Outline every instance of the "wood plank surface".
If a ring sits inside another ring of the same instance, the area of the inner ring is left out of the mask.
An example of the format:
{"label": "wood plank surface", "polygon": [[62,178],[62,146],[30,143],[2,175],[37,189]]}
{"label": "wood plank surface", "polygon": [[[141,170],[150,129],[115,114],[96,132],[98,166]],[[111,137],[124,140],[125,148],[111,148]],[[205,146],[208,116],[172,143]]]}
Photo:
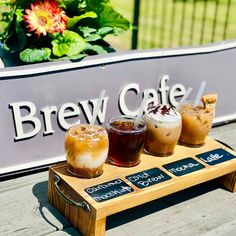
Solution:
{"label": "wood plank surface", "polygon": [[[110,236],[131,235],[151,235],[205,235],[230,236],[236,235],[236,195],[223,189],[216,182],[211,181],[151,202],[125,211],[111,216],[107,218],[107,226],[106,235]],[[62,215],[47,200],[48,171],[43,172],[0,182],[0,235],[6,236],[25,235],[49,235],[53,236],[68,235],[80,235]],[[214,128],[211,133],[211,137],[218,139],[230,145],[236,150],[236,122]]]}
{"label": "wood plank surface", "polygon": [[[170,194],[195,185],[227,174],[236,171],[236,159],[229,160],[218,165],[210,166],[204,163],[195,157],[195,155],[219,148],[225,148],[223,145],[212,139],[208,138],[205,145],[199,148],[191,148],[179,145],[178,144],[173,155],[165,158],[142,154],[141,159],[141,163],[137,166],[130,168],[123,168],[115,166],[109,164],[105,164],[103,174],[97,178],[91,179],[83,179],[75,177],[68,172],[66,164],[62,164],[52,167],[51,179],[53,179],[55,173],[56,174],[61,177],[65,184],[66,188],[70,187],[70,192],[78,195],[78,198],[89,203],[92,212],[91,215],[96,215],[96,219],[102,219],[110,215],[147,202]],[[134,192],[102,202],[97,202],[88,195],[83,189],[110,181],[115,179],[122,179],[134,188]],[[143,189],[139,189],[126,180],[125,176],[150,169],[155,167],[162,169],[166,173],[173,178],[172,179]],[[206,166],[202,169],[187,175],[177,177],[164,169],[163,165],[186,158],[191,157]],[[225,187],[229,186],[230,190],[231,181],[228,181]],[[57,197],[55,197],[55,202],[57,202]],[[235,186],[233,181],[232,188]],[[62,213],[65,210],[61,209]],[[231,152],[235,155],[235,152]]]}
{"label": "wood plank surface", "polygon": [[0,187],[1,191],[0,196],[0,235],[46,235],[53,232],[70,226],[70,223],[53,207],[49,203],[47,199],[47,183],[48,173],[46,172],[41,173],[23,177],[17,179],[0,182]]}

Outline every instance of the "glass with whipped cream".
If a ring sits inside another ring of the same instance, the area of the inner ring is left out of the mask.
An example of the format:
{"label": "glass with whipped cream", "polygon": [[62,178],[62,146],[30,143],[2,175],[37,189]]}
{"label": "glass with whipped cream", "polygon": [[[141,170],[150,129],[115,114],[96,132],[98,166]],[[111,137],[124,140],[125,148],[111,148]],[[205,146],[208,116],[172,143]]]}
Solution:
{"label": "glass with whipped cream", "polygon": [[145,152],[153,155],[160,156],[168,156],[172,155],[181,133],[182,123],[181,116],[172,106],[160,104],[156,106],[152,105],[148,106],[145,112],[144,118],[147,124],[147,128],[146,139],[144,147]]}
{"label": "glass with whipped cream", "polygon": [[67,164],[67,168],[69,172],[76,176],[83,178],[93,178],[99,176],[103,173],[103,166],[106,160],[108,153],[108,149],[109,145],[107,133],[105,129],[99,126],[87,124],[79,124],[69,128],[66,134],[65,141],[65,145]]}

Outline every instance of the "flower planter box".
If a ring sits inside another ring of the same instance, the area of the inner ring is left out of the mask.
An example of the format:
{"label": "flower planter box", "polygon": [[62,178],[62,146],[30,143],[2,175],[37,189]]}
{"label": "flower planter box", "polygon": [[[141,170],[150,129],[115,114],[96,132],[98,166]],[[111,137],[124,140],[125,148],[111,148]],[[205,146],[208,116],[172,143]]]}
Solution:
{"label": "flower planter box", "polygon": [[43,63],[31,65],[14,67],[7,67],[0,70],[0,121],[1,143],[0,176],[6,175],[31,168],[39,167],[65,160],[64,149],[64,138],[66,129],[71,125],[80,122],[90,122],[94,107],[102,89],[106,89],[106,93],[101,110],[96,122],[104,126],[111,115],[123,114],[130,115],[136,115],[144,93],[150,93],[150,101],[168,103],[175,106],[184,94],[189,86],[193,87],[192,97],[194,97],[201,81],[206,79],[207,85],[205,93],[215,93],[219,95],[214,123],[217,124],[236,119],[236,105],[231,102],[236,100],[235,90],[236,86],[235,73],[236,41],[232,41],[203,47],[166,50],[133,51],[125,53],[113,53],[106,55],[89,57],[80,62],[63,62]]}

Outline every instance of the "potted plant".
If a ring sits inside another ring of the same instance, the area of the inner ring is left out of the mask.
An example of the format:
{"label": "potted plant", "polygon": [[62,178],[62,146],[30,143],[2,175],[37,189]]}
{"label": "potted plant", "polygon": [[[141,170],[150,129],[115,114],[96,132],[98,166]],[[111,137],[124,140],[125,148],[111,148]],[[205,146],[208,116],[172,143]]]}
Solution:
{"label": "potted plant", "polygon": [[111,6],[109,0],[17,0],[0,0],[0,20],[1,24],[0,29],[0,56],[6,64],[27,63],[32,63],[45,61],[66,60],[77,60],[89,55],[108,53],[113,50],[103,38],[109,34],[118,35],[120,32],[130,29],[130,22],[126,19]]}

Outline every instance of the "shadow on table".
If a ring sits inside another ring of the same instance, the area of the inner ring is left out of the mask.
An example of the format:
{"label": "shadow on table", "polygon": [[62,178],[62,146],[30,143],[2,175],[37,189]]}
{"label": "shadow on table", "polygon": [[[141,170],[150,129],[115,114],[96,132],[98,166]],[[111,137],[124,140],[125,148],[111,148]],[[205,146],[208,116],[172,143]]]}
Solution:
{"label": "shadow on table", "polygon": [[111,216],[107,217],[107,221],[106,230],[108,230],[117,227],[121,225],[132,221],[146,216],[159,211],[166,208],[171,207],[180,203],[199,196],[205,194],[209,192],[217,189],[221,186],[215,181],[210,181],[187,189],[181,191],[161,198],[142,205],[127,210],[119,213],[117,213]]}
{"label": "shadow on table", "polygon": [[[129,209],[111,216],[107,217],[106,230],[108,230],[119,226],[132,221],[146,216],[159,211],[166,208],[171,207],[180,203],[199,196],[207,193],[211,191],[215,190],[221,186],[215,181],[210,181],[205,183],[195,186],[167,196],[161,198],[139,206]],[[67,232],[68,235],[80,235],[78,231],[74,230],[70,231],[66,230],[71,227],[71,224],[65,219],[61,213],[48,202],[47,193],[48,185],[48,181],[44,181],[33,186],[33,193],[38,200],[39,204],[39,211],[44,220],[53,227],[54,227],[56,231],[61,230],[53,222],[53,218],[56,218],[62,225],[63,230]],[[44,209],[48,210],[51,213],[45,215],[45,211]],[[54,216],[50,220],[50,214]]]}
{"label": "shadow on table", "polygon": [[[32,191],[34,195],[38,200],[39,206],[39,210],[40,214],[45,221],[50,225],[57,231],[63,230],[64,231],[69,235],[80,235],[78,231],[71,229],[71,225],[69,221],[65,219],[63,215],[55,208],[49,203],[48,198],[48,181],[44,181],[34,185]],[[60,224],[62,225],[59,229],[58,225]],[[55,222],[56,219],[57,223]]]}

